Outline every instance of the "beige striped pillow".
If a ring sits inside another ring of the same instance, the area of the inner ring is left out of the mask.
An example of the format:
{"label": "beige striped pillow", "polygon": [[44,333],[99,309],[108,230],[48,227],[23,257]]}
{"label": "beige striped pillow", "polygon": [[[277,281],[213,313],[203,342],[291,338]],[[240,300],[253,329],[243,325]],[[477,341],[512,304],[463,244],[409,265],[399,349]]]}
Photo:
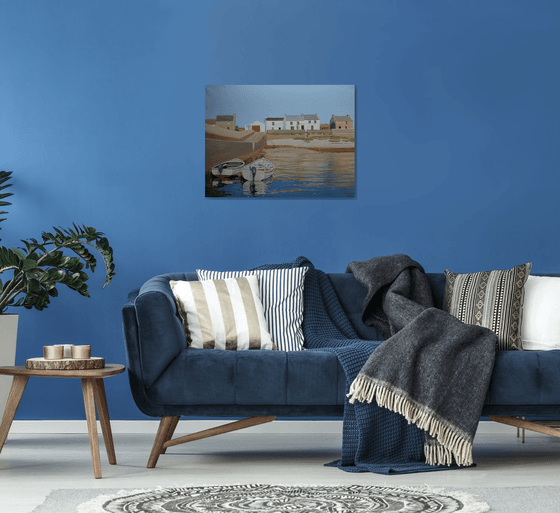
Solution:
{"label": "beige striped pillow", "polygon": [[527,263],[508,270],[498,270],[483,272],[460,274],[445,270],[446,280],[444,303],[444,308],[454,316],[465,323],[482,326],[490,329],[495,332],[498,337],[498,343],[497,350],[522,350],[522,344],[520,333],[524,295],[524,286],[531,269],[531,263]]}
{"label": "beige striped pillow", "polygon": [[271,269],[263,269],[244,271],[213,271],[197,269],[199,280],[232,278],[242,276],[257,275],[259,283],[259,289],[265,317],[273,341],[280,351],[298,351],[303,349],[304,339],[302,327],[303,317],[305,275],[309,268],[304,266],[299,268]]}
{"label": "beige striped pillow", "polygon": [[231,350],[276,349],[269,334],[260,299],[257,275],[244,277],[216,280],[192,281],[169,281],[182,320],[189,347],[196,348]]}

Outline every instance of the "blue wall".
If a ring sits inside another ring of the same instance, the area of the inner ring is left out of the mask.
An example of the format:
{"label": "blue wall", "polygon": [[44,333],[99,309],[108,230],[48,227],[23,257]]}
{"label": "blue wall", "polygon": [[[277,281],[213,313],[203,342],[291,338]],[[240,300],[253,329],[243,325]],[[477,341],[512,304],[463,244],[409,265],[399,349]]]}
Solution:
{"label": "blue wall", "polygon": [[[0,2],[0,169],[14,170],[13,205],[0,233],[4,245],[11,247],[52,227],[84,222],[106,233],[115,251],[117,278],[103,291],[100,270],[90,279],[91,300],[66,290],[43,312],[21,310],[17,364],[41,353],[43,345],[65,342],[92,344],[93,352],[110,362],[125,362],[120,313],[128,292],[154,275],[177,270],[244,268],[306,256],[324,271],[343,272],[348,262],[398,252],[408,253],[430,271],[504,268],[532,260],[535,272],[558,272],[558,238],[560,77],[556,54],[560,44],[560,2],[503,0],[485,1],[327,0],[114,1]],[[203,121],[205,84],[294,84],[356,84],[357,198],[350,200],[296,200],[262,201],[205,198]],[[84,418],[79,382],[31,379],[17,415],[19,419]],[[110,411],[114,419],[142,419],[131,398],[125,374],[106,380]]]}

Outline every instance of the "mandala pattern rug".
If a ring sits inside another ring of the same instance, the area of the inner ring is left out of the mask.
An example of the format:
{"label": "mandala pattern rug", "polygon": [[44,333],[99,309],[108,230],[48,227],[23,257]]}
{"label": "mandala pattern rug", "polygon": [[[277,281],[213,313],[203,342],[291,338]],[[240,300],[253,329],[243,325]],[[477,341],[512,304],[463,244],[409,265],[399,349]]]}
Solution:
{"label": "mandala pattern rug", "polygon": [[102,495],[78,506],[77,513],[266,513],[360,513],[364,512],[419,513],[483,513],[490,510],[488,505],[465,493],[455,491],[447,493],[443,490],[420,488],[373,486],[333,486],[329,485],[309,486],[255,485],[200,486],[160,488],[148,490],[122,491],[114,495]]}

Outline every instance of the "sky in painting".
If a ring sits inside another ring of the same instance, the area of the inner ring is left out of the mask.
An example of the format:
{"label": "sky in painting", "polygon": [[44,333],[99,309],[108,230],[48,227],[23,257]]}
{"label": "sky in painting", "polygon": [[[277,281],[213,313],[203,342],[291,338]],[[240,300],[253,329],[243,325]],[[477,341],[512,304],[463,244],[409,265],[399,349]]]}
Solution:
{"label": "sky in painting", "polygon": [[318,114],[321,123],[328,123],[332,115],[350,115],[355,122],[355,112],[354,85],[207,85],[206,89],[205,108],[205,119],[212,119],[217,115],[236,114],[236,123],[240,128],[255,121],[265,122],[265,117],[277,117],[281,118],[285,115]]}

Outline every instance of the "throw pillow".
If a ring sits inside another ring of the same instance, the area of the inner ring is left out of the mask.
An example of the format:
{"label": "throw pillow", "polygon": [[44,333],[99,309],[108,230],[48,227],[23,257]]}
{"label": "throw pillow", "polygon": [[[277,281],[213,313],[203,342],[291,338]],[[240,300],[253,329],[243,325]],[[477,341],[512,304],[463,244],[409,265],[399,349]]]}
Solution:
{"label": "throw pillow", "polygon": [[525,286],[525,294],[523,318],[521,329],[521,335],[524,350],[549,350],[560,349],[560,320],[559,316],[560,308],[560,278],[554,277],[529,276]]}
{"label": "throw pillow", "polygon": [[305,275],[308,269],[307,267],[290,269],[283,269],[221,272],[204,270],[197,270],[199,280],[231,278],[232,277],[256,275],[259,279],[260,295],[269,331],[273,341],[279,350],[286,351],[294,351],[303,349],[304,340],[302,328],[303,314],[303,295]]}
{"label": "throw pillow", "polygon": [[483,326],[495,332],[498,337],[498,343],[497,350],[523,349],[520,334],[521,319],[524,296],[524,286],[531,269],[531,263],[527,263],[508,270],[496,270],[483,272],[460,274],[445,270],[446,279],[444,307],[447,311],[465,323]]}
{"label": "throw pillow", "polygon": [[173,292],[190,348],[236,350],[261,349],[275,349],[268,331],[259,295],[258,280],[256,276],[203,281],[169,281]]}

